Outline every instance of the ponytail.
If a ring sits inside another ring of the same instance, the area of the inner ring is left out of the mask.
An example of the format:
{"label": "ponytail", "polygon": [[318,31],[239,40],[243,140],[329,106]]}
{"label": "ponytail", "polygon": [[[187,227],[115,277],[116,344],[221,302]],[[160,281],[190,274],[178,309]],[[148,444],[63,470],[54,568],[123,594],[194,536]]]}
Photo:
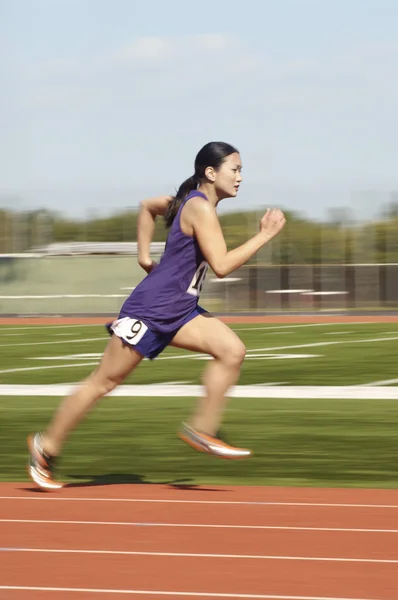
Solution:
{"label": "ponytail", "polygon": [[199,182],[199,178],[194,174],[194,175],[185,180],[180,186],[176,194],[173,198],[168,207],[167,211],[165,215],[165,227],[170,228],[178,211],[180,207],[182,202],[189,193],[196,189]]}

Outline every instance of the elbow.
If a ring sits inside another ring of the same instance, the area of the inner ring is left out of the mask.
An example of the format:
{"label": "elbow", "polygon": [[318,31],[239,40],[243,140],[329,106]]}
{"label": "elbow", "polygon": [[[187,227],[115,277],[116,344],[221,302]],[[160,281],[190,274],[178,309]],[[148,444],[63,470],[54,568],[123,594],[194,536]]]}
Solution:
{"label": "elbow", "polygon": [[140,200],[139,207],[141,211],[146,210],[150,209],[149,208],[148,204],[149,204],[147,199]]}
{"label": "elbow", "polygon": [[218,265],[213,267],[213,271],[216,276],[218,279],[222,279],[226,277],[228,274],[227,270],[222,265]]}
{"label": "elbow", "polygon": [[149,199],[145,199],[140,201],[139,206],[139,212],[142,214],[148,214],[152,216],[152,218],[156,218],[156,212],[152,204]]}

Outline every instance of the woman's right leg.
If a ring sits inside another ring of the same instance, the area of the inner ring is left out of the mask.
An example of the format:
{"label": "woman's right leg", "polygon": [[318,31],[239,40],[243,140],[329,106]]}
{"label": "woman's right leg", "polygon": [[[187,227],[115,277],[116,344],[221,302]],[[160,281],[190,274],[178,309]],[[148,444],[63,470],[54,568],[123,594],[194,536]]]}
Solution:
{"label": "woman's right leg", "polygon": [[[140,363],[143,357],[134,349],[124,344],[118,336],[112,334],[99,365],[81,385],[78,389],[64,399],[58,408],[46,430],[41,434],[29,437],[30,463],[30,474],[37,484],[43,483],[43,487],[56,487],[52,480],[51,465],[53,459],[58,456],[67,437],[101,398],[110,392],[125,379],[128,374]],[[53,485],[46,486],[47,480]],[[41,483],[41,475],[43,475],[43,480]]]}
{"label": "woman's right leg", "polygon": [[171,342],[172,346],[211,355],[214,359],[209,361],[203,374],[204,394],[198,401],[196,408],[188,424],[184,424],[179,436],[185,441],[198,450],[210,453],[225,458],[242,458],[252,455],[250,450],[232,447],[224,443],[216,437],[223,417],[227,401],[227,392],[238,380],[241,368],[246,352],[246,348],[238,336],[224,323],[208,314],[197,316],[182,327]]}

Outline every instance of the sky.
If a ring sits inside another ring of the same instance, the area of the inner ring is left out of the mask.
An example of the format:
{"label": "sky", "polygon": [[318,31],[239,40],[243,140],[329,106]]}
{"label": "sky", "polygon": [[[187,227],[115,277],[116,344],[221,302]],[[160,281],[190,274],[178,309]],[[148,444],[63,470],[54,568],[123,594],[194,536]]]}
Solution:
{"label": "sky", "polygon": [[370,218],[389,200],[391,192],[398,189],[398,2],[394,0],[229,0],[138,0],[0,0],[0,205],[19,209],[48,208],[77,219],[90,214],[107,214],[138,206],[141,199],[152,195],[173,193],[182,181],[192,174],[195,155],[206,142],[219,139],[235,145],[241,153],[243,182],[237,198],[223,201],[220,212],[278,206],[320,220],[332,209],[347,208],[356,216]]}

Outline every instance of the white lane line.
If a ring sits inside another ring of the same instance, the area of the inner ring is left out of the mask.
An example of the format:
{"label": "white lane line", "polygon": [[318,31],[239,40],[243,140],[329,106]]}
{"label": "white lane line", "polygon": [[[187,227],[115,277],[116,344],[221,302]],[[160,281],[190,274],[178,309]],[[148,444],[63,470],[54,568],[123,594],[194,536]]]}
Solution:
{"label": "white lane line", "polygon": [[157,590],[112,589],[96,588],[77,588],[55,587],[23,586],[8,586],[0,585],[0,590],[7,590],[53,592],[85,593],[111,594],[130,595],[164,596],[182,597],[243,599],[256,600],[375,600],[377,599],[366,598],[340,597],[310,596],[301,596],[266,594],[246,594],[211,592],[184,592]]}
{"label": "white lane line", "polygon": [[253,525],[220,524],[174,523],[128,522],[93,521],[71,520],[50,520],[28,519],[0,519],[1,523],[24,524],[46,524],[71,525],[106,526],[166,528],[192,528],[215,529],[231,529],[254,530],[298,531],[321,532],[371,533],[380,533],[385,534],[398,533],[398,529],[379,529],[357,528],[308,527]]}
{"label": "white lane line", "polygon": [[327,503],[305,502],[251,501],[210,500],[161,499],[143,498],[108,498],[70,497],[62,497],[53,495],[39,496],[13,496],[6,495],[0,496],[0,500],[38,501],[85,502],[107,502],[140,503],[180,504],[221,505],[238,505],[251,506],[255,505],[262,506],[318,507],[351,508],[395,509],[398,509],[398,504],[342,503]]}
{"label": "white lane line", "polygon": [[[255,384],[251,385],[236,385],[227,392],[228,397],[237,399],[250,398],[264,399],[266,398],[299,400],[303,399],[330,400],[390,400],[394,401],[398,400],[398,387],[392,386],[363,386],[359,385],[341,386],[267,386]],[[158,383],[154,384],[120,385],[106,396],[131,398],[138,397],[146,397],[166,399],[170,397],[177,398],[197,397],[203,394],[203,387],[199,385],[166,385]],[[63,396],[77,389],[78,384],[0,384],[0,396],[47,396],[52,397]],[[32,370],[47,368],[64,368],[72,366],[86,366],[99,364],[86,362],[76,365],[54,365],[43,367],[31,367],[26,369]]]}
{"label": "white lane line", "polygon": [[104,550],[80,549],[40,548],[34,548],[2,547],[0,552],[25,553],[54,554],[106,555],[109,556],[138,556],[159,557],[182,558],[201,558],[224,559],[253,560],[297,561],[314,562],[333,562],[377,564],[398,564],[398,559],[377,559],[363,558],[329,557],[295,556],[273,555],[257,555],[235,554],[199,553],[140,551]]}

